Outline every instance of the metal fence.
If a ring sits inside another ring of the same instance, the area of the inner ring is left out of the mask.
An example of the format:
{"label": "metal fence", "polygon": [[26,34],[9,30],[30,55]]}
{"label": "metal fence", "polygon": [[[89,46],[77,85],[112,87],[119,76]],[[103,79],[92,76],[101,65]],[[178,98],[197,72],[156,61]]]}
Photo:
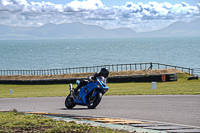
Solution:
{"label": "metal fence", "polygon": [[188,72],[189,74],[193,74],[194,70],[190,68],[181,67],[177,66],[163,64],[157,63],[134,63],[132,64],[120,64],[104,65],[100,66],[84,67],[69,68],[57,69],[38,70],[0,70],[0,75],[59,75],[64,74],[81,73],[87,73],[91,72],[91,73],[99,71],[103,67],[105,67],[109,69],[109,71],[122,71],[135,70],[139,70],[156,69],[169,69],[173,68],[174,69],[178,69],[182,71]]}
{"label": "metal fence", "polygon": [[193,74],[196,75],[200,76],[200,68],[194,68],[194,70]]}

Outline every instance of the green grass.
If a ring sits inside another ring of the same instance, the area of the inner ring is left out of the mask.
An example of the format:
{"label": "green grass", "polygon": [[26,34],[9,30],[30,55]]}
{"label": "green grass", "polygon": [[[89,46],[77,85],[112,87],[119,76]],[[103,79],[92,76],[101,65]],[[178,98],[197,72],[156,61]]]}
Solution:
{"label": "green grass", "polygon": [[[69,92],[68,88],[68,84],[64,84],[58,85],[59,84],[53,85],[9,85],[1,84],[0,87],[0,96],[1,98],[12,97],[47,97],[62,96],[66,96]],[[13,94],[9,94],[9,89],[13,89]]]}
{"label": "green grass", "polygon": [[44,133],[42,132],[50,133],[54,133],[59,132],[59,133],[63,132],[86,133],[109,133],[120,133],[125,131],[119,131],[101,127],[96,127],[85,125],[77,124],[73,121],[69,122],[61,121],[56,121],[52,119],[45,117],[41,115],[27,115],[20,113],[18,113],[15,111],[11,112],[0,112],[0,133],[15,132],[37,132]]}
{"label": "green grass", "polygon": [[[105,94],[108,95],[168,95],[173,94],[171,95],[182,94],[194,94],[192,95],[200,94],[200,80],[186,80],[189,75],[185,74],[178,74],[178,81],[170,82],[157,82],[157,89],[152,90],[151,87],[151,83],[146,82],[144,83],[135,82],[129,83],[108,83],[109,89],[109,91]],[[61,96],[65,96],[69,95],[68,84],[64,84],[46,85],[10,85],[0,84],[0,98],[17,97],[52,97]],[[13,94],[9,94],[9,89],[13,89]],[[75,83],[73,86],[76,87]]]}
{"label": "green grass", "polygon": [[107,93],[107,95],[170,95],[187,94],[191,94],[193,95],[200,94],[200,80],[187,80],[187,77],[191,76],[187,74],[178,74],[178,81],[170,82],[157,82],[157,89],[152,89],[151,87],[151,83],[138,83],[140,82],[135,83],[131,83],[115,84],[109,84],[109,87],[114,89],[110,89]]}

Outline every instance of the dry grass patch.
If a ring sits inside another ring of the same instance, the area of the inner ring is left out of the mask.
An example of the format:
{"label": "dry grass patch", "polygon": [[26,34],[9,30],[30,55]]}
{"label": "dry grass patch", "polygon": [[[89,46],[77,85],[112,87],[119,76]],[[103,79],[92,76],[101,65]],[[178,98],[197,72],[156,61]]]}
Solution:
{"label": "dry grass patch", "polygon": [[[0,80],[31,80],[48,79],[58,79],[75,78],[83,78],[87,77],[92,74],[94,73],[77,73],[75,74],[69,74],[53,75],[12,75],[0,76]],[[108,76],[114,76],[131,75],[142,75],[155,74],[174,73],[185,73],[180,70],[176,69],[154,69],[152,70],[136,70],[122,71],[114,72],[110,72],[110,75]]]}

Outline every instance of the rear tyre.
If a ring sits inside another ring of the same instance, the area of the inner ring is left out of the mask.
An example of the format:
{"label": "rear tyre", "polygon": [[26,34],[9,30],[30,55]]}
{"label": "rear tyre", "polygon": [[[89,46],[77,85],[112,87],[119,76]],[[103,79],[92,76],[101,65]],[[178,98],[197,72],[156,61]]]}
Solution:
{"label": "rear tyre", "polygon": [[70,94],[66,97],[65,102],[65,104],[66,108],[70,109],[76,106],[75,102],[74,104],[74,99],[72,98]]}
{"label": "rear tyre", "polygon": [[102,93],[97,93],[99,94],[95,94],[97,95],[93,97],[91,96],[89,97],[87,103],[87,107],[90,109],[94,109],[100,102],[102,98]]}

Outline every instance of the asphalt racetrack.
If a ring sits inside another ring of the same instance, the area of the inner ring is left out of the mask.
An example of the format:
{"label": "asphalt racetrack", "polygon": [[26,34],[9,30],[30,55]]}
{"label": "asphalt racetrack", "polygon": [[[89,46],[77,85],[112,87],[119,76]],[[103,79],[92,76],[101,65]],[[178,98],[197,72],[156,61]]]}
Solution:
{"label": "asphalt racetrack", "polygon": [[112,117],[132,119],[146,120],[164,122],[179,124],[194,126],[200,127],[200,95],[132,95],[128,96],[104,96],[99,106],[95,109],[89,109],[85,106],[81,106],[77,105],[74,109],[66,109],[64,103],[66,97],[45,97],[23,98],[0,98],[0,110],[9,110],[16,109],[19,111],[43,112],[55,113],[80,115],[87,116],[99,116]]}

